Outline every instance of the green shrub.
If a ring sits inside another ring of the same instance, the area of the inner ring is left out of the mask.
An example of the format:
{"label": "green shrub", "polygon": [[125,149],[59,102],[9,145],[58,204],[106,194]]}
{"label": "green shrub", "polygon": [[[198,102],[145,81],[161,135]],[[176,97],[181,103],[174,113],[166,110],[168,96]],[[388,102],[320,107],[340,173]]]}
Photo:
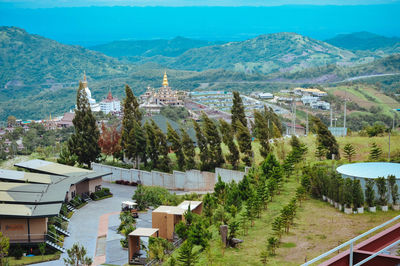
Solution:
{"label": "green shrub", "polygon": [[150,187],[139,185],[132,198],[138,205],[138,210],[143,210],[150,206],[157,207],[161,205],[170,205],[175,206],[184,200],[184,197],[178,196],[175,194],[171,194],[167,189],[160,187]]}

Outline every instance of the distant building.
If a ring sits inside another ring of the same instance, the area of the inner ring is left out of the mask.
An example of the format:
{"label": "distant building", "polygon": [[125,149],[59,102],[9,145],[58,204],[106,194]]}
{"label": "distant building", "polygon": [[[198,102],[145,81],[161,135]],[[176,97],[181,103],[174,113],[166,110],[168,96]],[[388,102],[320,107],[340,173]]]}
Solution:
{"label": "distant building", "polygon": [[327,95],[327,92],[322,91],[318,89],[310,88],[295,88],[294,91],[295,94],[298,95],[311,95],[319,97],[322,97]]}
{"label": "distant building", "polygon": [[[294,125],[295,129],[295,135],[300,136],[306,135],[306,130],[303,126],[296,124]],[[291,123],[286,123],[284,122],[283,124],[285,128],[286,132],[286,135],[292,135],[293,133],[293,124]]]}
{"label": "distant building", "polygon": [[111,112],[112,113],[117,113],[121,111],[121,105],[119,100],[117,99],[119,98],[114,98],[112,95],[111,90],[110,90],[106,99],[102,100],[100,103],[100,109],[103,113],[107,114]]}
{"label": "distant building", "polygon": [[333,135],[336,137],[341,136],[346,136],[347,134],[347,128],[339,127],[328,127],[328,129],[332,134]]}
{"label": "distant building", "polygon": [[64,114],[64,115],[59,122],[57,122],[58,127],[67,128],[71,126],[73,126],[73,122],[72,122],[75,115],[75,113],[74,113],[70,111],[70,112]]}
{"label": "distant building", "polygon": [[275,96],[271,93],[261,92],[254,92],[250,94],[250,96],[255,98],[262,99],[273,99],[274,97]]}
{"label": "distant building", "polygon": [[323,101],[316,101],[318,102],[314,102],[310,103],[311,108],[315,109],[330,110],[330,103]]}

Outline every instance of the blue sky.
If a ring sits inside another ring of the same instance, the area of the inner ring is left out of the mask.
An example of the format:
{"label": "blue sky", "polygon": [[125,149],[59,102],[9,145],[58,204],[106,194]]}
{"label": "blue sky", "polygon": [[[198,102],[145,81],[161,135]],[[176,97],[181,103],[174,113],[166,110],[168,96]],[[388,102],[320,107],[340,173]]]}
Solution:
{"label": "blue sky", "polygon": [[399,0],[0,0],[1,6],[6,7],[35,8],[69,7],[100,6],[268,6],[291,5],[366,5],[383,4],[396,3],[400,2]]}

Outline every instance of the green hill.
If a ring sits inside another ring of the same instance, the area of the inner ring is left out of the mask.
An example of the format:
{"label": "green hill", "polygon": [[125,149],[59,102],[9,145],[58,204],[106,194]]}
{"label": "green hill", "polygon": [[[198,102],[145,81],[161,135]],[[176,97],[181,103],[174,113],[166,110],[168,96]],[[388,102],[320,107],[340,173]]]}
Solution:
{"label": "green hill", "polygon": [[[287,73],[280,75],[275,75],[275,79],[281,81],[287,81],[313,84],[314,83],[327,83],[347,81],[361,81],[381,79],[390,79],[393,77],[398,80],[398,78],[400,71],[400,54],[394,54],[368,63],[350,67],[346,67],[335,65],[330,65],[312,68],[292,73]],[[386,90],[394,90],[396,86],[392,87],[388,86]]]}
{"label": "green hill", "polygon": [[345,49],[354,50],[372,50],[370,51],[382,50],[389,53],[393,53],[400,52],[400,38],[396,37],[391,38],[375,34],[368,32],[355,32],[357,33],[343,34],[338,35],[333,38],[326,40],[326,42],[338,47]]}
{"label": "green hill", "polygon": [[45,84],[50,87],[53,83],[77,81],[85,70],[89,78],[98,79],[113,77],[124,74],[131,69],[131,66],[122,63],[116,59],[104,55],[78,46],[65,45],[38,35],[29,34],[25,30],[15,27],[0,27],[0,88],[9,87],[23,87],[24,85]]}
{"label": "green hill", "polygon": [[220,68],[244,72],[249,72],[270,73],[278,71],[283,72],[288,72],[318,66],[337,63],[346,64],[353,64],[358,63],[359,57],[353,52],[336,47],[324,42],[316,40],[294,33],[289,33],[283,32],[258,36],[255,38],[239,42],[232,42],[224,44],[191,49],[176,58],[174,62],[168,65],[170,67],[180,69],[201,71],[207,69],[215,69]]}
{"label": "green hill", "polygon": [[182,37],[177,37],[170,40],[161,39],[153,40],[129,40],[115,41],[110,43],[94,46],[89,48],[89,49],[101,52],[109,56],[116,57],[122,57],[127,58],[133,61],[137,61],[141,59],[141,57],[149,57],[158,56],[175,57],[180,55],[189,49],[212,45],[217,43],[207,41],[191,39]]}

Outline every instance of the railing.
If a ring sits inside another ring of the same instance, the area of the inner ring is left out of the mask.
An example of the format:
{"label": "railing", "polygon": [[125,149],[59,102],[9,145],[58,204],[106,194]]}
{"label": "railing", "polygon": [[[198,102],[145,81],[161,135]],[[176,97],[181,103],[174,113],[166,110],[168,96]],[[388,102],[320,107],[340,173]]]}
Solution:
{"label": "railing", "polygon": [[[392,219],[366,232],[346,242],[311,260],[301,265],[304,266],[310,265],[345,247],[349,246],[349,266],[353,266],[353,253],[354,243],[364,237],[370,234],[375,232],[380,229],[400,219],[400,214]],[[354,266],[358,266],[372,259],[382,253],[387,249],[399,243],[400,243],[400,239],[394,243],[380,250],[368,257],[362,261],[354,265]]]}
{"label": "railing", "polygon": [[6,236],[9,238],[9,242],[12,243],[29,243],[34,242],[32,243],[40,242],[44,242],[46,239],[46,235],[44,234],[11,234],[13,235],[8,234],[4,236]]}

